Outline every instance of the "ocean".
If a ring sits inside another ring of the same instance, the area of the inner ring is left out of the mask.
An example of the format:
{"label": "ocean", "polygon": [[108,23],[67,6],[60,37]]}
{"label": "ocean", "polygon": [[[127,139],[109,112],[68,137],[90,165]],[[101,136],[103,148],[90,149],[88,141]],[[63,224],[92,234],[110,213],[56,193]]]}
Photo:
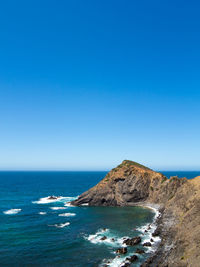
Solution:
{"label": "ocean", "polygon": [[[124,238],[136,236],[140,235],[143,242],[149,240],[150,236],[150,232],[146,233],[145,231],[150,223],[153,230],[154,229],[155,211],[150,209],[138,207],[72,207],[67,203],[74,199],[83,192],[95,185],[105,176],[106,172],[24,172],[2,172],[0,174],[0,267],[13,266],[17,267],[30,266],[51,266],[82,267],[107,266],[116,267],[121,265],[125,258],[132,254],[136,248],[142,248],[141,245],[129,249],[127,256],[119,256],[115,253],[117,248],[122,247]],[[138,255],[139,259],[131,266],[139,266],[150,254],[156,247],[159,241],[158,237],[151,248],[145,248],[145,254]],[[197,176],[200,172],[163,172],[166,176],[177,175],[190,178]],[[61,196],[56,200],[49,200],[47,196]],[[105,240],[101,240],[103,236],[107,236]]]}

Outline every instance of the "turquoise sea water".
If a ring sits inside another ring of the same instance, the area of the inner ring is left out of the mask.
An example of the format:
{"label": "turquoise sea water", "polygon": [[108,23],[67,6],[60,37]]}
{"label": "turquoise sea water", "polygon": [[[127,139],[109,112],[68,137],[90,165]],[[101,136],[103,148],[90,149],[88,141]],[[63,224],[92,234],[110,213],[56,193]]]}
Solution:
{"label": "turquoise sea water", "polygon": [[[73,207],[65,206],[65,203],[73,199],[86,190],[97,183],[105,176],[106,172],[0,172],[0,266],[75,266],[79,267],[86,266],[104,266],[106,263],[110,266],[119,266],[124,259],[123,257],[117,258],[115,252],[118,247],[121,247],[124,237],[132,237],[140,234],[143,240],[148,240],[148,236],[143,234],[145,226],[149,223],[153,222],[154,214],[153,210],[136,207],[129,207],[125,208],[113,207]],[[150,250],[146,249],[147,254],[139,256],[139,260],[132,266],[139,266],[154,248]],[[50,202],[45,198],[51,195],[62,196],[57,202]],[[135,251],[136,247],[128,250],[130,254]],[[104,235],[108,238],[104,241],[100,240]]]}

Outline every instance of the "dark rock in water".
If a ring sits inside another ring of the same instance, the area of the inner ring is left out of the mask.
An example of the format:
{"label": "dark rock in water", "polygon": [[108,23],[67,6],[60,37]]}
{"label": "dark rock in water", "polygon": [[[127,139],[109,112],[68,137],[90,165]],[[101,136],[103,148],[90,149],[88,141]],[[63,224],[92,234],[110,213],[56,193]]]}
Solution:
{"label": "dark rock in water", "polygon": [[151,228],[150,224],[147,229],[148,230],[152,229]]}
{"label": "dark rock in water", "polygon": [[150,247],[151,245],[151,243],[150,242],[146,242],[142,244],[144,245],[142,246]]}
{"label": "dark rock in water", "polygon": [[108,229],[104,228],[103,227],[103,231],[106,231]]}
{"label": "dark rock in water", "polygon": [[150,242],[154,242],[154,241],[151,237]]}
{"label": "dark rock in water", "polygon": [[54,200],[58,198],[59,197],[53,196],[48,197],[49,200]]}
{"label": "dark rock in water", "polygon": [[134,253],[141,254],[145,253],[146,252],[142,249],[138,249],[140,248],[136,249],[136,252]]}
{"label": "dark rock in water", "polygon": [[131,263],[137,260],[138,258],[139,257],[135,255],[131,255],[133,256],[127,258],[125,259],[131,262]]}
{"label": "dark rock in water", "polygon": [[120,266],[123,267],[128,267],[132,264],[127,262],[122,265]]}
{"label": "dark rock in water", "polygon": [[152,232],[152,235],[153,237],[158,236],[162,233],[161,232],[159,228],[157,228],[154,232],[153,234]]}
{"label": "dark rock in water", "polygon": [[126,254],[127,252],[127,248],[125,247],[121,248],[118,248],[116,252],[117,253],[122,254]]}
{"label": "dark rock in water", "polygon": [[139,244],[141,241],[141,237],[132,237],[134,238],[129,238],[124,241],[123,243],[129,246],[133,246]]}
{"label": "dark rock in water", "polygon": [[113,238],[110,240],[114,242],[116,240]]}
{"label": "dark rock in water", "polygon": [[101,241],[108,239],[106,238],[108,237],[104,236],[99,240],[103,240]]}
{"label": "dark rock in water", "polygon": [[146,233],[149,231],[145,230],[145,234]]}

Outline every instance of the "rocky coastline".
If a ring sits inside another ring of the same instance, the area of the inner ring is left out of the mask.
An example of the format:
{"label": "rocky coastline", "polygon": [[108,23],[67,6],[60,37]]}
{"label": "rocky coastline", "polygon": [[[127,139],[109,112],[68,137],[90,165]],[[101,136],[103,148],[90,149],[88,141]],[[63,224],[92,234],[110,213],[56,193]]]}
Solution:
{"label": "rocky coastline", "polygon": [[[80,195],[78,199],[72,202],[72,205],[82,206],[141,206],[153,209],[156,213],[156,228],[152,234],[152,238],[159,236],[161,240],[155,252],[140,267],[188,267],[186,266],[198,267],[200,260],[200,176],[190,180],[184,178],[172,177],[169,179],[162,174],[154,171],[142,165],[132,161],[125,160],[118,166],[110,171],[97,185]],[[133,255],[134,257],[127,260],[123,267],[130,266],[132,262],[137,260],[137,255]],[[151,246],[151,242],[147,242],[144,246]],[[126,241],[130,245],[134,240]]]}

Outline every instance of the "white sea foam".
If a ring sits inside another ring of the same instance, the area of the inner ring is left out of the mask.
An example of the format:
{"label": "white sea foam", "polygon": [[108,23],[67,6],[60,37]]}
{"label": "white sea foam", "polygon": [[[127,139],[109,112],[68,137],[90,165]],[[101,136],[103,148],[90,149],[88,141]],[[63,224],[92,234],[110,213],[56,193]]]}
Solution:
{"label": "white sea foam", "polygon": [[119,267],[124,266],[125,263],[129,263],[130,265],[130,261],[126,260],[126,258],[132,256],[133,254],[133,252],[129,252],[131,253],[127,253],[126,255],[118,255],[114,257],[116,258],[110,259],[104,259],[102,263],[101,262],[100,267],[108,266],[113,267]]}
{"label": "white sea foam", "polygon": [[65,202],[65,205],[63,206],[70,207],[75,207],[69,202]]}
{"label": "white sea foam", "polygon": [[50,207],[50,209],[55,210],[63,210],[68,208],[65,207]]}
{"label": "white sea foam", "polygon": [[[129,237],[119,237],[110,230],[108,229],[105,230],[101,229],[100,230],[96,232],[97,233],[84,238],[91,242],[95,244],[100,244],[104,243],[106,245],[114,247],[127,247],[125,246],[127,245],[123,244],[124,240],[128,238]],[[151,208],[155,213],[155,215],[152,223],[149,223],[144,225],[137,228],[136,229],[141,237],[142,241],[142,243],[146,242],[150,242],[150,239],[153,238],[154,242],[151,242],[153,246],[149,247],[145,247],[145,248],[148,252],[152,252],[156,250],[157,248],[158,242],[160,242],[160,237],[152,237],[152,233],[155,231],[156,227],[156,220],[160,214],[157,207],[149,205],[148,204],[148,208]],[[118,255],[113,259],[105,259],[100,266],[120,267],[124,265],[127,261],[126,262],[126,258],[132,255],[132,253],[128,253],[125,255]],[[103,236],[104,236],[108,237],[104,240],[101,240]],[[113,253],[116,255],[116,252]]]}
{"label": "white sea foam", "polygon": [[[120,246],[122,247],[126,247],[126,246],[123,242],[127,237],[118,237],[108,229],[100,229],[94,234],[88,235],[90,236],[85,236],[85,239],[89,241],[94,244],[101,244],[103,243],[109,246],[116,247]],[[105,235],[106,237],[107,238],[102,240],[102,239]]]}
{"label": "white sea foam", "polygon": [[58,228],[62,228],[71,224],[68,222],[64,223],[52,225],[48,225],[50,226],[53,226]]}
{"label": "white sea foam", "polygon": [[74,213],[61,213],[63,214],[58,214],[58,216],[69,217],[77,215]]}
{"label": "white sea foam", "polygon": [[46,215],[48,213],[46,212],[40,212],[37,214],[42,215]]}
{"label": "white sea foam", "polygon": [[135,229],[141,233],[142,242],[151,242],[151,237],[153,240],[152,245],[151,247],[147,247],[145,248],[149,251],[147,252],[152,252],[156,250],[159,241],[160,243],[161,239],[159,236],[153,237],[152,236],[152,234],[156,229],[157,228],[156,223],[157,218],[160,216],[160,213],[157,206],[148,204],[150,205],[147,205],[145,206],[153,210],[155,214],[154,218],[152,223],[149,224],[149,223]]}
{"label": "white sea foam", "polygon": [[127,260],[126,262],[126,257],[130,256],[126,254],[126,256],[117,256],[113,259],[110,259],[102,263],[100,266],[102,266],[102,267],[106,265],[106,266],[115,267],[120,267],[124,265],[124,263],[128,262]]}
{"label": "white sea foam", "polygon": [[[156,220],[160,214],[157,208],[150,206],[147,207],[153,209],[155,213],[155,215],[153,221],[151,224],[146,224],[135,229],[139,232],[139,234],[142,239],[142,243],[146,242],[150,242],[150,239],[153,238],[154,242],[152,242],[152,246],[150,247],[145,247],[145,249],[149,252],[154,252],[157,248],[158,242],[160,241],[160,237],[152,237],[152,233],[154,232],[156,228],[156,223],[155,225]],[[127,245],[123,244],[124,239],[128,238],[129,237],[123,238],[116,238],[109,230],[105,233],[104,231],[104,233],[100,230],[94,235],[90,235],[88,238],[89,241],[96,244],[100,244],[100,243],[104,242],[104,244],[108,245],[112,245],[112,247],[116,247],[114,246],[121,247],[125,246]],[[132,253],[128,253],[125,255],[118,255],[113,259],[109,259],[104,260],[100,266],[102,267],[106,265],[106,266],[115,267],[119,267],[123,266],[126,262],[126,258],[132,255]],[[113,243],[111,239],[110,244],[108,244],[110,243],[105,241],[110,241],[110,238],[112,234],[115,240]],[[101,237],[105,235],[108,238],[102,241]]]}
{"label": "white sea foam", "polygon": [[2,212],[7,215],[11,215],[19,213],[21,210],[22,209],[12,209]]}
{"label": "white sea foam", "polygon": [[88,206],[90,204],[88,203],[85,203],[81,204],[81,206]]}
{"label": "white sea foam", "polygon": [[41,198],[37,201],[32,201],[33,204],[45,204],[57,202],[62,202],[69,201],[69,202],[74,200],[78,198],[79,197],[65,197],[61,196],[55,197],[56,196],[51,197],[53,196],[49,196],[47,197]]}

